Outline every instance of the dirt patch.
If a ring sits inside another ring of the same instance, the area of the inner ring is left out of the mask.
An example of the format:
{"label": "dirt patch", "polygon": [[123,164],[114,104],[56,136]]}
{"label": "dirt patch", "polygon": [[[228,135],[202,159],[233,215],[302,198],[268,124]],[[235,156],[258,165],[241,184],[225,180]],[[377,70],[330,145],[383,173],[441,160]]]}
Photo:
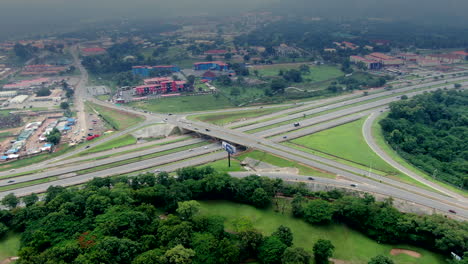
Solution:
{"label": "dirt patch", "polygon": [[335,264],[347,264],[351,262],[349,262],[344,260],[329,258],[329,260]]}
{"label": "dirt patch", "polygon": [[18,257],[12,257],[8,258],[2,261],[0,261],[0,264],[8,264],[19,259]]}
{"label": "dirt patch", "polygon": [[412,257],[419,258],[421,257],[421,254],[417,252],[409,250],[401,249],[392,249],[390,252],[391,255],[395,255],[404,254],[408,255]]}

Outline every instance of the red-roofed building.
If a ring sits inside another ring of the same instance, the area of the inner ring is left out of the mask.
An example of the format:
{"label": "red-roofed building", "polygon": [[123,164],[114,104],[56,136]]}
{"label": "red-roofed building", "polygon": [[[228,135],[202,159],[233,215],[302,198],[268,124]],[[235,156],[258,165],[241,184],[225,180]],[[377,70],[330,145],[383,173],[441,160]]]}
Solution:
{"label": "red-roofed building", "polygon": [[350,56],[350,62],[355,63],[364,63],[364,64],[367,68],[368,69],[372,70],[377,69],[381,69],[382,65],[379,61],[367,59],[359,56]]}
{"label": "red-roofed building", "polygon": [[465,60],[468,60],[468,52],[464,51],[456,51],[451,53],[454,54]]}
{"label": "red-roofed building", "polygon": [[382,53],[374,52],[375,53],[370,53],[370,54],[365,56],[366,59],[378,61],[378,62],[382,63],[383,66],[398,66],[404,64],[403,60],[401,59],[390,56],[387,55]]}
{"label": "red-roofed building", "polygon": [[210,62],[202,62],[194,63],[194,70],[210,70],[223,71],[227,71],[228,69],[228,64],[225,63],[221,61],[212,61]]}
{"label": "red-roofed building", "polygon": [[206,71],[202,76],[202,80],[213,81],[211,80],[216,80],[217,76],[214,72],[210,71]]}
{"label": "red-roofed building", "polygon": [[219,49],[215,49],[213,50],[209,50],[204,52],[205,55],[224,55],[228,53],[228,51],[226,50]]}
{"label": "red-roofed building", "polygon": [[460,55],[454,54],[433,54],[425,56],[426,59],[434,60],[438,60],[441,64],[449,64],[460,63],[464,62],[464,57],[463,59]]}
{"label": "red-roofed building", "polygon": [[168,78],[154,78],[145,80],[145,85],[134,87],[134,94],[141,96],[151,94],[164,94],[169,93],[180,92],[186,90],[186,81],[174,81]]}
{"label": "red-roofed building", "polygon": [[91,56],[104,54],[106,51],[105,49],[98,47],[93,47],[89,48],[85,48],[81,49],[83,57],[84,56]]}
{"label": "red-roofed building", "polygon": [[26,65],[21,73],[21,75],[25,76],[36,75],[53,75],[58,74],[67,70],[67,67],[60,66],[56,66],[46,64],[42,65]]}

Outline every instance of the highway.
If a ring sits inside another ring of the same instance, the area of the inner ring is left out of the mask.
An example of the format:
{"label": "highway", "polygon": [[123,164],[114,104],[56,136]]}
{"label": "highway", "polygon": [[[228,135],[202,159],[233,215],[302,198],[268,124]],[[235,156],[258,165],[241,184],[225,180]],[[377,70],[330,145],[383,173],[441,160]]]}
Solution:
{"label": "highway", "polygon": [[[289,105],[291,108],[267,115],[231,124],[226,127],[220,127],[202,122],[185,120],[188,115],[166,115],[143,112],[124,106],[118,106],[91,98],[84,87],[87,80],[87,73],[80,63],[75,52],[74,57],[82,78],[76,89],[77,101],[89,100],[100,105],[144,116],[146,120],[135,127],[114,134],[95,142],[81,146],[73,151],[55,159],[23,168],[13,172],[17,173],[50,166],[46,171],[14,178],[14,184],[54,176],[60,179],[51,182],[20,188],[10,191],[0,192],[0,197],[12,192],[19,196],[35,192],[44,192],[49,186],[56,185],[70,186],[83,183],[95,177],[104,177],[121,174],[125,174],[157,167],[162,170],[168,171],[216,160],[226,156],[225,152],[221,151],[219,144],[211,144],[191,150],[186,150],[124,165],[119,165],[99,171],[79,175],[75,172],[96,167],[176,148],[180,146],[186,146],[191,142],[202,142],[202,139],[193,139],[101,159],[98,158],[116,152],[111,150],[82,157],[67,159],[84,150],[86,145],[96,146],[147,125],[166,121],[168,123],[196,133],[266,152],[309,166],[330,172],[348,180],[316,179],[325,184],[343,186],[352,182],[358,182],[357,190],[378,193],[424,205],[446,213],[451,209],[455,209],[458,216],[468,218],[468,203],[466,198],[460,195],[454,195],[438,185],[432,183],[440,193],[423,189],[373,173],[279,144],[284,138],[276,135],[287,133],[289,139],[311,133],[357,119],[372,113],[376,115],[385,109],[387,104],[401,99],[395,93],[404,93],[411,97],[424,91],[412,91],[416,89],[434,90],[442,87],[428,89],[436,84],[448,88],[453,88],[453,84],[443,85],[447,82],[462,82],[465,86],[467,77],[450,78],[364,96],[348,95],[305,103],[265,106],[261,108],[276,108]],[[195,114],[226,113],[236,111],[259,109],[259,107],[246,107],[242,108],[200,112]],[[252,134],[244,133],[247,131],[272,125],[277,126]],[[142,147],[138,144],[117,151],[129,151]],[[305,117],[298,127],[294,127],[292,120]],[[7,180],[0,180],[0,186],[10,185]],[[301,176],[275,175],[287,179]],[[84,163],[79,163],[92,158],[97,160]],[[228,129],[240,125],[247,125],[236,129]],[[276,125],[282,122],[290,122],[285,125]],[[0,177],[12,174],[3,172]],[[261,122],[263,119],[276,118],[268,121]],[[276,136],[270,139],[264,139],[271,136]],[[83,113],[83,119],[87,116]],[[306,118],[310,115],[315,117]],[[371,137],[370,133],[366,137]]]}

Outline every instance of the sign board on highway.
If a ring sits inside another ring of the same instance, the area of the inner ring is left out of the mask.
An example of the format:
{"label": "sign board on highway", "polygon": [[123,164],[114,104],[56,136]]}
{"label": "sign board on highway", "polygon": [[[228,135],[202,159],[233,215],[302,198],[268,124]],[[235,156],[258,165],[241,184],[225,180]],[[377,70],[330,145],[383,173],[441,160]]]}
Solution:
{"label": "sign board on highway", "polygon": [[223,141],[222,144],[223,149],[225,149],[228,153],[232,155],[232,154],[236,153],[236,148],[228,143]]}

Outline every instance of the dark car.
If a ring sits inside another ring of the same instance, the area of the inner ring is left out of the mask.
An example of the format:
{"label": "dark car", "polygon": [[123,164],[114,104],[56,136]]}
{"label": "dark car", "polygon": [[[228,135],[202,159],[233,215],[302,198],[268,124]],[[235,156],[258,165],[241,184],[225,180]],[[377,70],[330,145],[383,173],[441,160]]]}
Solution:
{"label": "dark car", "polygon": [[308,177],[308,180],[316,180],[312,177]]}
{"label": "dark car", "polygon": [[6,183],[11,183],[16,182],[14,180],[10,180]]}
{"label": "dark car", "polygon": [[451,209],[447,211],[451,212],[450,213],[456,214],[456,211],[455,211]]}
{"label": "dark car", "polygon": [[89,145],[84,148],[87,149],[91,147]]}
{"label": "dark car", "polygon": [[300,125],[300,123],[296,122],[295,124],[294,122],[294,127],[299,127]]}
{"label": "dark car", "polygon": [[204,130],[208,132],[211,130],[207,128]]}
{"label": "dark car", "polygon": [[357,187],[357,184],[350,184],[351,187]]}

